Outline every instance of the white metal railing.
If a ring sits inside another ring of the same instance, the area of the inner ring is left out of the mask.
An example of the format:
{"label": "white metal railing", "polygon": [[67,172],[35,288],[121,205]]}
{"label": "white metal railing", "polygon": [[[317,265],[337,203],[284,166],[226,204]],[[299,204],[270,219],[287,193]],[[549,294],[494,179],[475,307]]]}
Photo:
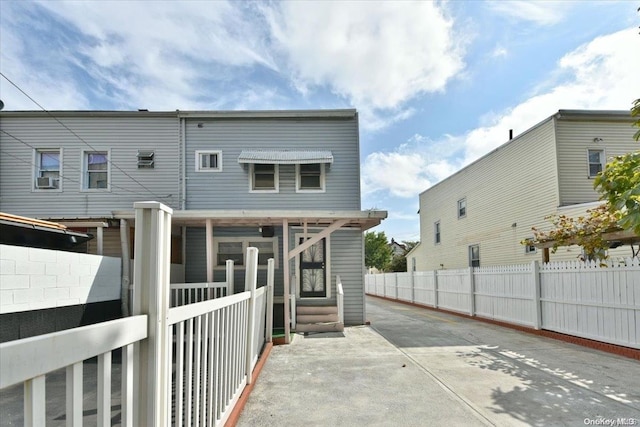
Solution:
{"label": "white metal railing", "polygon": [[336,277],[336,291],[337,295],[336,297],[337,301],[337,305],[339,320],[340,323],[344,324],[344,293],[342,284],[341,279],[338,274]]}
{"label": "white metal railing", "polygon": [[267,305],[272,300],[274,269],[274,263],[271,258],[268,263],[267,286],[256,289],[258,249],[250,247],[247,252],[247,268],[245,292],[225,297],[172,308],[168,311],[167,332],[175,338],[175,349],[169,356],[170,363],[174,368],[174,377],[169,379],[169,390],[176,390],[171,397],[172,419],[175,426],[207,425],[211,426],[224,424],[247,383],[251,383],[251,373],[265,342],[271,336],[267,331],[267,325],[272,325],[272,306]]}
{"label": "white metal railing", "polygon": [[24,426],[42,426],[46,424],[46,415],[45,374],[66,367],[66,411],[67,425],[82,425],[83,411],[83,361],[98,355],[97,409],[98,426],[109,426],[111,422],[111,412],[112,350],[122,348],[122,376],[121,405],[123,426],[133,426],[133,410],[136,403],[133,392],[134,367],[133,344],[147,338],[147,315],[130,317],[0,344],[0,390],[20,383],[24,383]]}
{"label": "white metal railing", "polygon": [[170,284],[170,301],[171,307],[173,307],[224,297],[233,294],[234,284],[234,264],[233,260],[226,260],[226,280],[221,282],[174,284]]}
{"label": "white metal railing", "polygon": [[265,342],[271,342],[273,303],[274,259],[268,259],[267,285],[257,290],[257,248],[249,248],[247,252],[247,269],[244,292],[170,308],[169,264],[171,221],[171,209],[157,202],[140,202],[133,205],[136,209],[136,261],[133,300],[134,316],[46,335],[0,344],[0,390],[24,382],[24,426],[40,426],[46,424],[45,374],[66,367],[66,425],[77,426],[83,425],[83,361],[96,356],[98,361],[97,404],[98,426],[111,426],[112,372],[111,351],[122,347],[122,399],[121,426],[205,425],[220,426],[227,420],[245,385],[252,383],[252,372]]}

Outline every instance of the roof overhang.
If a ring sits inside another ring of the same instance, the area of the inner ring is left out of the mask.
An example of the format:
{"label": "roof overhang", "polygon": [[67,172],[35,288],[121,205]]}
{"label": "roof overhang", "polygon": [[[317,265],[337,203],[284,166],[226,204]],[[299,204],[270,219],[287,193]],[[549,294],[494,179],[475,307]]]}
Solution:
{"label": "roof overhang", "polygon": [[306,164],[329,163],[333,163],[333,156],[331,151],[299,150],[243,150],[238,158],[238,163],[267,164]]}
{"label": "roof overhang", "polygon": [[5,244],[12,245],[33,247],[47,249],[68,249],[92,239],[93,236],[68,230],[64,225],[36,219],[1,213],[0,214],[0,243]]}
{"label": "roof overhang", "polygon": [[[363,231],[379,225],[388,215],[386,211],[371,210],[361,211],[333,211],[311,210],[174,210],[172,217],[172,224],[186,226],[205,226],[208,220],[215,226],[234,227],[251,226],[282,225],[284,219],[292,226],[313,226],[326,227],[339,220],[347,220],[343,227],[359,229]],[[135,211],[113,211],[114,218],[131,220],[135,220]]]}

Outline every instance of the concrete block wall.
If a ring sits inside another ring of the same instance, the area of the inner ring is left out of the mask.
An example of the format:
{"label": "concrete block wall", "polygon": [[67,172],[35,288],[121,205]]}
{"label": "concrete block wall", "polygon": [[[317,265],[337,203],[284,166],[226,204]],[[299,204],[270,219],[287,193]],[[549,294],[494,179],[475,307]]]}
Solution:
{"label": "concrete block wall", "polygon": [[116,300],[120,299],[121,263],[119,258],[33,248],[4,245],[0,245],[0,314],[19,312]]}

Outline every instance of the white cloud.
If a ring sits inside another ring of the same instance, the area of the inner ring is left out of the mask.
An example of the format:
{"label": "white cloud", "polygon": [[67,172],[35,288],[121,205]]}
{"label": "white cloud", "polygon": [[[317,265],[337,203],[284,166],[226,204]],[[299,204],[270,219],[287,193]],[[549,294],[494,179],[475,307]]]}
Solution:
{"label": "white cloud", "polygon": [[490,55],[491,57],[496,58],[503,58],[508,56],[508,52],[506,48],[500,45],[497,45],[493,50]]}
{"label": "white cloud", "polygon": [[333,92],[348,99],[360,108],[375,109],[397,109],[409,100],[423,93],[442,91],[450,80],[463,68],[462,49],[454,35],[453,22],[446,14],[442,5],[430,2],[293,2],[280,2],[280,8],[266,11],[273,35],[292,67],[296,84],[303,93],[314,87],[327,87]]}
{"label": "white cloud", "polygon": [[640,91],[640,80],[636,71],[640,69],[640,40],[634,28],[599,37],[567,54],[561,58],[554,73],[563,76],[563,80],[549,88],[549,84],[541,85],[548,88],[543,92],[535,94],[528,99],[500,114],[494,114],[488,123],[467,133],[465,137],[466,151],[464,163],[467,164],[485,154],[508,140],[508,129],[514,129],[514,135],[521,133],[560,109],[629,109],[634,98]]}
{"label": "white cloud", "polygon": [[363,193],[367,195],[384,190],[393,196],[404,198],[413,198],[422,191],[453,173],[460,167],[455,157],[460,155],[463,139],[446,136],[441,141],[433,141],[420,135],[415,135],[408,141],[401,145],[394,151],[389,153],[381,152],[374,152],[367,156],[361,168]]}
{"label": "white cloud", "polygon": [[385,191],[394,196],[414,197],[434,183],[442,179],[508,141],[508,130],[513,129],[516,136],[561,109],[629,109],[633,100],[640,92],[640,80],[636,72],[640,69],[640,40],[635,29],[630,29],[597,38],[567,54],[559,60],[557,68],[552,74],[562,76],[563,80],[539,86],[547,89],[500,113],[491,112],[482,117],[482,125],[459,136],[446,135],[438,142],[416,134],[408,143],[400,145],[396,151],[388,153],[379,152],[369,155],[362,166],[363,186],[367,192]]}
{"label": "white cloud", "polygon": [[554,25],[562,21],[570,9],[573,5],[572,2],[564,1],[559,1],[515,0],[507,1],[501,0],[487,1],[490,8],[496,12],[517,20],[529,22],[542,26]]}
{"label": "white cloud", "polygon": [[[276,65],[270,55],[264,25],[256,25],[256,16],[246,12],[245,5],[222,1],[213,2],[62,2],[18,3],[3,3],[1,51],[3,56],[2,70],[8,75],[21,77],[21,86],[29,89],[30,94],[48,108],[95,108],[103,102],[120,108],[185,109],[230,107],[220,103],[220,99],[247,102],[242,96],[256,86],[247,79],[225,88],[223,97],[211,92],[211,82],[224,85],[256,66],[275,71]],[[40,56],[50,56],[45,67],[36,59]],[[12,48],[11,38],[21,42]],[[31,108],[37,108],[29,101],[24,101]]]}

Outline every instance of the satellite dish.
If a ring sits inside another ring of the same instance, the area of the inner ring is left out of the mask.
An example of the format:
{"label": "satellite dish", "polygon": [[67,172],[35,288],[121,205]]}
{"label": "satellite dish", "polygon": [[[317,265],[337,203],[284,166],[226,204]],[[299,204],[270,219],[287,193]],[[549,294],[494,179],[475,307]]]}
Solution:
{"label": "satellite dish", "polygon": [[4,107],[4,102],[3,104],[2,100],[0,100],[0,109],[1,111]]}

